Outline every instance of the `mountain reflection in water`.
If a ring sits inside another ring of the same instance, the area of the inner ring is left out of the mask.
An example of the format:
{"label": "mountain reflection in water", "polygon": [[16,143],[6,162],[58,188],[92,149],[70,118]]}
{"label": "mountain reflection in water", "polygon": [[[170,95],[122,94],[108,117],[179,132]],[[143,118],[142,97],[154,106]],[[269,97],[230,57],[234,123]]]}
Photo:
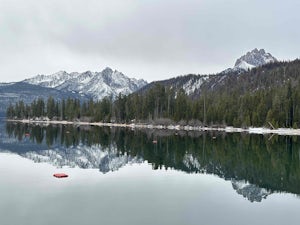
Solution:
{"label": "mountain reflection in water", "polygon": [[[135,130],[86,126],[74,127],[76,126],[53,125],[43,126],[18,123],[6,123],[6,136],[0,144],[0,148],[13,152],[37,162],[47,162],[58,167],[67,166],[85,168],[97,168],[103,173],[117,170],[127,164],[149,162],[154,169],[173,169],[190,173],[200,173],[213,174],[232,182],[232,186],[238,194],[242,195],[250,201],[259,202],[273,192],[285,192],[300,195],[300,146],[298,137],[278,136],[273,137],[260,135],[194,132],[151,130]],[[157,139],[157,143],[152,141]]]}

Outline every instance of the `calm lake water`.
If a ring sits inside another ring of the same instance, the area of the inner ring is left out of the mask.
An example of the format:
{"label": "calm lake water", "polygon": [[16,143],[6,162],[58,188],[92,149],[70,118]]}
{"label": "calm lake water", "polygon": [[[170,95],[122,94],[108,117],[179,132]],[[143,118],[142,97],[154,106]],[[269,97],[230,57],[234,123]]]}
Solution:
{"label": "calm lake water", "polygon": [[[300,138],[282,136],[215,133],[211,132],[188,132],[153,130],[136,130],[94,127],[54,126],[41,127],[43,126],[7,123],[1,122],[0,129],[0,225],[87,224],[152,224],[171,225],[198,224],[213,225],[258,224],[286,225],[300,224]],[[66,172],[70,177],[62,179],[53,178],[53,173]]]}

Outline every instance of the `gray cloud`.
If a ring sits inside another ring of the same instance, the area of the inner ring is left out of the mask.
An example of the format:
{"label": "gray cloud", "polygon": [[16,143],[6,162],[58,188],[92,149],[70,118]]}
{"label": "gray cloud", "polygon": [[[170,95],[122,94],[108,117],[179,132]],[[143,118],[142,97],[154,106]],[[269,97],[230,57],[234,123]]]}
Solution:
{"label": "gray cloud", "polygon": [[25,2],[20,0],[0,0],[0,43],[1,47],[0,56],[0,81],[19,80],[32,76],[38,73],[52,73],[58,70],[76,71],[93,70],[100,70],[107,66],[117,69],[132,77],[144,78],[148,80],[155,80],[188,73],[214,73],[233,65],[235,59],[245,52],[254,48],[264,48],[280,59],[293,59],[299,56],[300,47],[298,43],[300,32],[295,26],[300,20],[298,12],[300,4],[295,0],[288,0],[283,2],[278,0],[267,0],[263,1],[255,0],[163,0],[124,0],[120,1],[92,0],[81,1],[77,0],[68,1],[64,0],[39,1],[29,0]]}

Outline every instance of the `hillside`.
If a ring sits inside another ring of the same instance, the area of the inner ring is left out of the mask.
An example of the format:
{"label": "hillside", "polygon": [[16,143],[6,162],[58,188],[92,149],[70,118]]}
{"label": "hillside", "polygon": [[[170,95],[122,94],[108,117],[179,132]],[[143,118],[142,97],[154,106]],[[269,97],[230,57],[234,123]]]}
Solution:
{"label": "hillside", "polygon": [[157,85],[161,85],[168,88],[172,89],[177,93],[181,88],[189,96],[193,98],[199,97],[202,91],[208,87],[212,88],[221,84],[230,77],[236,77],[239,75],[244,74],[253,69],[258,68],[264,65],[269,65],[268,68],[273,63],[274,66],[278,61],[275,57],[268,53],[263,49],[259,50],[255,48],[239,58],[236,61],[233,68],[229,68],[221,72],[216,74],[206,75],[201,75],[191,74],[178,76],[170,79],[152,82],[146,85],[137,92],[143,93]]}

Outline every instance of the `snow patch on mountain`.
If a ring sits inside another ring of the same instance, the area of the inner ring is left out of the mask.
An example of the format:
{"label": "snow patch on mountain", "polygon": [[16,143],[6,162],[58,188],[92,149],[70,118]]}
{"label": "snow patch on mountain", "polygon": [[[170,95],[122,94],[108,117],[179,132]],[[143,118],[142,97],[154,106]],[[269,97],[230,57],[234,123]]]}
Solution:
{"label": "snow patch on mountain", "polygon": [[185,83],[184,83],[182,87],[186,94],[189,95],[193,93],[198,89],[199,89],[204,82],[210,77],[208,76],[202,76],[198,77],[198,79],[191,79],[189,80]]}
{"label": "snow patch on mountain", "polygon": [[106,97],[112,96],[114,98],[120,94],[127,95],[139,89],[147,84],[146,81],[141,79],[139,80],[133,78],[129,78],[122,73],[116,70],[113,71],[112,69],[107,67],[107,68],[100,72],[94,72],[88,71],[81,73],[76,72],[68,73],[65,71],[61,71],[57,73],[50,75],[38,75],[32,78],[24,80],[24,82],[41,86],[54,88],[59,90],[85,94],[91,97],[95,100],[100,100]]}
{"label": "snow patch on mountain", "polygon": [[236,66],[236,67],[244,70],[248,70],[249,68],[249,70],[255,67],[255,66],[248,63],[244,61],[242,61],[237,65]]}

